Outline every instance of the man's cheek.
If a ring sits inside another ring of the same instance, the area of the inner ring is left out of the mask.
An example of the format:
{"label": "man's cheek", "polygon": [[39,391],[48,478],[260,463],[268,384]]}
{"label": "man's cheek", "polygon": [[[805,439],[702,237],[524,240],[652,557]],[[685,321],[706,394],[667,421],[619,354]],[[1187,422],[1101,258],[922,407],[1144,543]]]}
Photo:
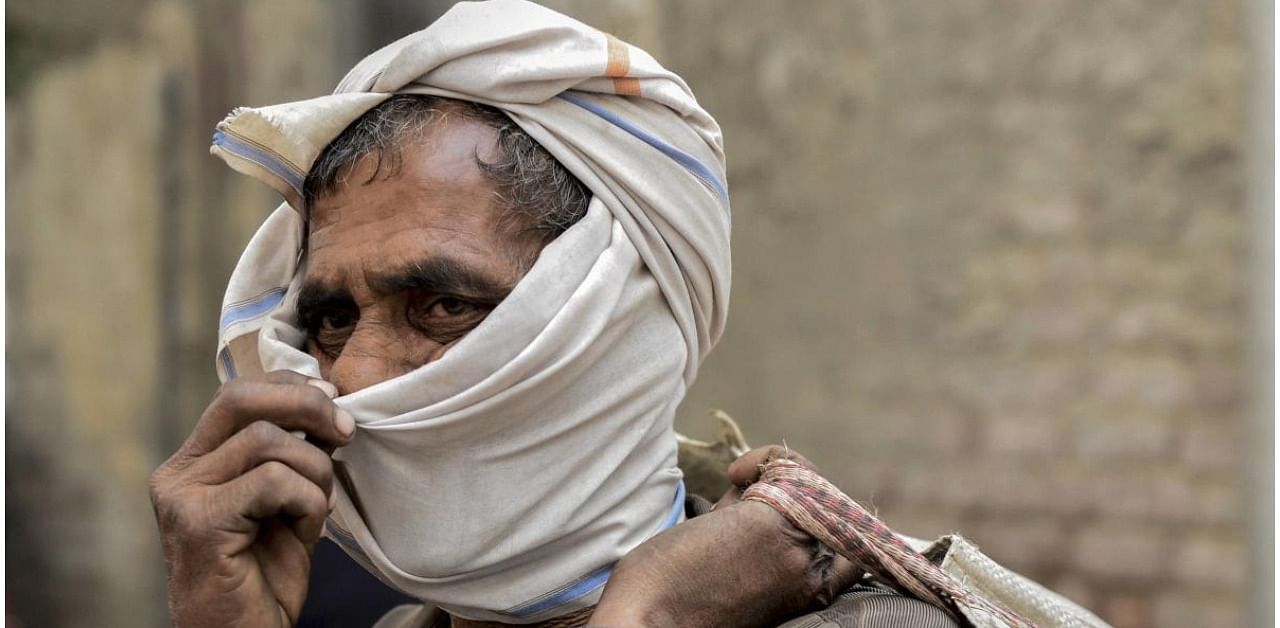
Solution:
{"label": "man's cheek", "polygon": [[333,359],[319,349],[314,340],[308,339],[303,349],[318,362],[321,379],[329,380],[333,362]]}
{"label": "man's cheek", "polygon": [[468,332],[444,344],[437,344],[424,361],[423,364],[433,362],[443,358],[445,354],[460,342],[464,338],[472,332]]}

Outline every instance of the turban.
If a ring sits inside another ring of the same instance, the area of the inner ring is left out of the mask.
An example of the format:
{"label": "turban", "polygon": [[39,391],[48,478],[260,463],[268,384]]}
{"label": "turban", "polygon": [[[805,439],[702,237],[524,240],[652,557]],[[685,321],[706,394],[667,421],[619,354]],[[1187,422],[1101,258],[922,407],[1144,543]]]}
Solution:
{"label": "turban", "polygon": [[595,604],[616,560],[682,518],[683,491],[672,422],[677,405],[724,328],[730,287],[730,214],[720,127],[699,105],[684,81],[634,46],[536,4],[519,0],[459,3],[432,25],[376,51],[351,70],[332,95],[269,107],[237,109],[218,125],[211,151],[237,170],[270,184],[286,198],[250,241],[229,283],[221,312],[217,367],[222,380],[263,370],[290,369],[318,378],[318,363],[301,349],[306,339],[296,317],[296,296],[307,265],[302,184],[315,159],[350,123],[394,94],[426,94],[473,101],[501,109],[590,189],[592,197],[585,216],[544,248],[532,268],[487,318],[439,359],[407,373],[334,400],[354,415],[359,430],[351,445],[335,453],[338,503],[325,531],[356,560],[393,587],[453,614],[474,619],[528,624]]}

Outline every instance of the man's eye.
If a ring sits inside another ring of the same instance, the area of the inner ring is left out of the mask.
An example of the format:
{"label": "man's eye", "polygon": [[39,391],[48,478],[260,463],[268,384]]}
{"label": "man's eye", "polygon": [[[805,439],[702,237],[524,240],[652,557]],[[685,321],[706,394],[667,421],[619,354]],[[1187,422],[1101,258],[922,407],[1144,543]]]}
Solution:
{"label": "man's eye", "polygon": [[408,320],[428,337],[439,343],[448,343],[464,335],[482,321],[493,308],[490,304],[449,296],[424,295],[419,299],[411,299],[407,315]]}
{"label": "man's eye", "polygon": [[358,321],[358,315],[355,311],[340,307],[328,307],[301,313],[301,322],[308,332],[308,345],[333,359],[338,356]]}
{"label": "man's eye", "polygon": [[435,301],[428,310],[427,315],[431,317],[440,317],[459,316],[471,313],[478,307],[474,304],[460,299],[449,297],[442,297]]}
{"label": "man's eye", "polygon": [[344,329],[351,325],[352,319],[350,313],[339,311],[330,311],[322,313],[319,317],[319,322],[318,329],[321,331],[335,331]]}

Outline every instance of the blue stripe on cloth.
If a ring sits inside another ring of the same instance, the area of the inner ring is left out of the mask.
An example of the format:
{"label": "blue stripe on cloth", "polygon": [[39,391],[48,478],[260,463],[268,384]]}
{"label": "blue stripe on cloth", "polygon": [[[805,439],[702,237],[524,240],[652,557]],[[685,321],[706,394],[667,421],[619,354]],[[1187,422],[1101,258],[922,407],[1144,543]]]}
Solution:
{"label": "blue stripe on cloth", "polygon": [[581,597],[605,585],[612,572],[613,565],[607,565],[581,578],[552,596],[541,598],[517,607],[503,611],[503,614],[519,617],[527,617],[556,607]]}
{"label": "blue stripe on cloth", "polygon": [[237,375],[236,369],[228,347],[224,347],[219,353],[218,357],[225,372],[228,380],[234,379]]}
{"label": "blue stripe on cloth", "polygon": [[304,177],[295,170],[287,165],[277,156],[261,149],[241,139],[233,134],[218,130],[214,132],[213,143],[236,156],[254,162],[280,177],[298,193],[302,192]]}
{"label": "blue stripe on cloth", "polygon": [[220,319],[219,326],[220,331],[226,329],[230,326],[262,315],[272,310],[282,302],[286,293],[287,288],[273,288],[265,293],[229,307],[224,311]]}
{"label": "blue stripe on cloth", "polygon": [[730,206],[727,185],[716,174],[713,170],[692,156],[650,134],[632,123],[603,107],[586,99],[583,95],[569,91],[559,94],[560,98],[578,106],[602,118],[655,148],[680,164],[715,190],[726,208]]}
{"label": "blue stripe on cloth", "polygon": [[326,528],[337,543],[353,553],[358,555],[367,564],[372,565],[367,556],[359,546],[354,536],[330,520],[326,521]]}
{"label": "blue stripe on cloth", "polygon": [[[607,565],[549,593],[501,612],[514,617],[526,617],[541,613],[580,598],[605,585],[612,573],[613,565]],[[665,531],[676,524],[685,506],[685,487],[682,479],[677,486],[677,490],[671,510],[658,531]]]}
{"label": "blue stripe on cloth", "polygon": [[678,482],[676,495],[670,512],[662,527],[662,532],[674,526],[678,522],[681,515],[685,510],[686,490],[682,479]]}

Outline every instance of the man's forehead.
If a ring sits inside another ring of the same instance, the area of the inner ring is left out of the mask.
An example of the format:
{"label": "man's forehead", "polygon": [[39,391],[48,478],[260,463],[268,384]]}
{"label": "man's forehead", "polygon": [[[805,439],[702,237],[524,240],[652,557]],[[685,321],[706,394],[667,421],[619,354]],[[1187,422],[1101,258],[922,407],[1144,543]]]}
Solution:
{"label": "man's forehead", "polygon": [[[332,210],[335,219],[312,228],[306,244],[307,278],[330,283],[362,282],[417,266],[430,265],[446,269],[473,268],[490,276],[492,283],[515,283],[527,265],[520,262],[541,249],[531,238],[513,236],[499,226],[498,213],[483,196],[461,196],[437,193],[418,195],[386,195],[379,192],[379,197],[364,203],[354,202]],[[394,181],[372,183],[367,187],[394,186]]]}
{"label": "man's forehead", "polygon": [[496,192],[480,168],[477,159],[490,159],[497,149],[495,130],[477,121],[454,116],[432,125],[422,133],[406,137],[394,151],[369,152],[339,172],[337,189],[315,199],[308,208],[308,227],[313,233],[337,222],[349,222],[356,217],[349,209],[357,209],[359,214],[369,213],[364,208],[371,204],[386,205],[405,214],[402,219],[412,220],[411,213],[419,201],[435,202],[432,212],[475,214],[477,209],[491,209]]}

